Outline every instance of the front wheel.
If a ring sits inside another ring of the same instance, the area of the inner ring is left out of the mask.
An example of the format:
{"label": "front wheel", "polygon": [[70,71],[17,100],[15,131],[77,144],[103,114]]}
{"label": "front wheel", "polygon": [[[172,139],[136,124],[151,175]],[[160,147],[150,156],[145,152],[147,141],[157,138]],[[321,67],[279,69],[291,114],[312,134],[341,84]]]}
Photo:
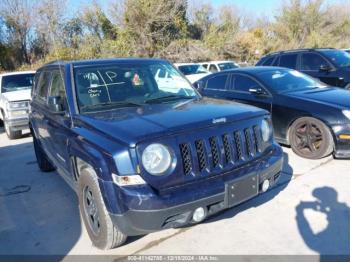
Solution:
{"label": "front wheel", "polygon": [[128,237],[120,231],[116,225],[114,225],[105,206],[98,183],[96,174],[92,168],[85,168],[80,172],[78,187],[79,206],[82,217],[89,236],[95,246],[101,249],[111,249],[122,245]]}
{"label": "front wheel", "polygon": [[22,131],[21,130],[13,131],[8,125],[5,120],[4,123],[5,131],[7,135],[10,140],[17,139],[21,138],[22,134]]}
{"label": "front wheel", "polygon": [[296,120],[291,126],[289,130],[289,140],[293,151],[298,155],[304,158],[313,159],[319,159],[325,157],[329,155],[333,152],[334,144],[331,132],[325,124],[319,120],[309,117],[303,117]]}

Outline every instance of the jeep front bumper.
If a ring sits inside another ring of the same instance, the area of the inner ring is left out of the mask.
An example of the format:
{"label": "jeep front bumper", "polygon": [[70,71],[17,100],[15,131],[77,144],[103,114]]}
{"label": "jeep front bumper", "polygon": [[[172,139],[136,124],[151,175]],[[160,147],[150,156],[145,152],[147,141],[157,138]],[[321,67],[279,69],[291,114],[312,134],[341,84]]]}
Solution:
{"label": "jeep front bumper", "polygon": [[[191,199],[196,195],[195,191],[190,195],[187,189],[181,192],[181,190],[161,196],[145,194],[144,196],[140,195],[140,191],[135,197],[135,201],[123,204],[127,206],[128,210],[121,214],[109,214],[112,220],[124,234],[129,236],[145,234],[163,229],[184,226],[184,225],[194,223],[192,219],[193,213],[196,208],[203,207],[206,211],[206,217],[210,216],[223,210],[230,208],[254,197],[261,193],[263,181],[269,180],[271,186],[275,185],[281,174],[283,163],[282,150],[279,145],[274,144],[272,150],[263,157],[237,170],[232,170],[229,174],[225,174],[225,179],[217,181],[210,181],[210,187],[207,183],[203,188],[198,184],[192,190],[214,192],[216,193],[194,200],[189,201],[181,204],[171,205],[168,203],[176,201],[176,197],[183,195],[187,195]],[[235,185],[236,181],[246,181],[239,184],[240,188],[236,192],[242,195],[249,191],[252,193],[237,201],[234,201],[234,195],[227,186]],[[257,188],[255,194],[250,187],[255,186],[253,181],[256,177]],[[153,202],[152,206],[160,206],[157,208],[147,208],[152,204],[149,202]]]}

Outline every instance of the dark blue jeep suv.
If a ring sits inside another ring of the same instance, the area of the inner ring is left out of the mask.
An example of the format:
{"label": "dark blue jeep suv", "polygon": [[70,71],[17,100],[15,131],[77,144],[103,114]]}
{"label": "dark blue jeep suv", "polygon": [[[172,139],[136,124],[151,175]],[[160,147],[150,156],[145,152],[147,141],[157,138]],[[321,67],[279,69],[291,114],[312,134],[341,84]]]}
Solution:
{"label": "dark blue jeep suv", "polygon": [[30,123],[38,165],[42,171],[56,170],[77,193],[82,216],[93,245],[103,249],[112,248],[123,244],[127,237],[173,227],[200,222],[208,216],[247,200],[269,189],[279,177],[282,167],[282,151],[273,139],[270,116],[267,111],[246,105],[201,97],[181,74],[168,61],[151,59],[113,59],[67,62],[55,62],[45,65],[37,71],[32,96]]}

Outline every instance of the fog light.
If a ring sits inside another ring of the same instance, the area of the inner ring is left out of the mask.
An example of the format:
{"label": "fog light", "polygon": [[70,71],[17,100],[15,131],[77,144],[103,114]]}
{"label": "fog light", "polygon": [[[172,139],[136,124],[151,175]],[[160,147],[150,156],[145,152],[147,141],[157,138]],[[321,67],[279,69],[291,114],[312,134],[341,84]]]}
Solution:
{"label": "fog light", "polygon": [[196,209],[195,210],[193,213],[193,218],[192,216],[193,221],[197,222],[201,222],[203,219],[204,221],[204,219],[206,215],[206,210],[202,207],[200,207]]}
{"label": "fog light", "polygon": [[270,183],[268,179],[267,179],[263,182],[262,187],[262,191],[265,192],[269,189],[270,185]]}

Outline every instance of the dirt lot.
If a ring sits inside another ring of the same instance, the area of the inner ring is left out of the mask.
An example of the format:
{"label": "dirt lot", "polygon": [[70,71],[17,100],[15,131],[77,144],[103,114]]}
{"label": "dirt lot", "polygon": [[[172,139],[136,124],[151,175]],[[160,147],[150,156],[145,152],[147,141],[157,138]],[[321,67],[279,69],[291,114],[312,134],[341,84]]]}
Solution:
{"label": "dirt lot", "polygon": [[56,173],[41,173],[37,167],[30,136],[10,142],[0,129],[0,254],[111,254],[115,255],[146,254],[216,254],[350,254],[350,161],[328,158],[318,161],[305,160],[298,157],[288,148],[284,148],[285,154],[284,172],[278,186],[272,190],[250,201],[216,216],[197,226],[168,230],[130,239],[125,246],[109,251],[100,251],[92,246],[79,215],[77,198],[74,193]]}

